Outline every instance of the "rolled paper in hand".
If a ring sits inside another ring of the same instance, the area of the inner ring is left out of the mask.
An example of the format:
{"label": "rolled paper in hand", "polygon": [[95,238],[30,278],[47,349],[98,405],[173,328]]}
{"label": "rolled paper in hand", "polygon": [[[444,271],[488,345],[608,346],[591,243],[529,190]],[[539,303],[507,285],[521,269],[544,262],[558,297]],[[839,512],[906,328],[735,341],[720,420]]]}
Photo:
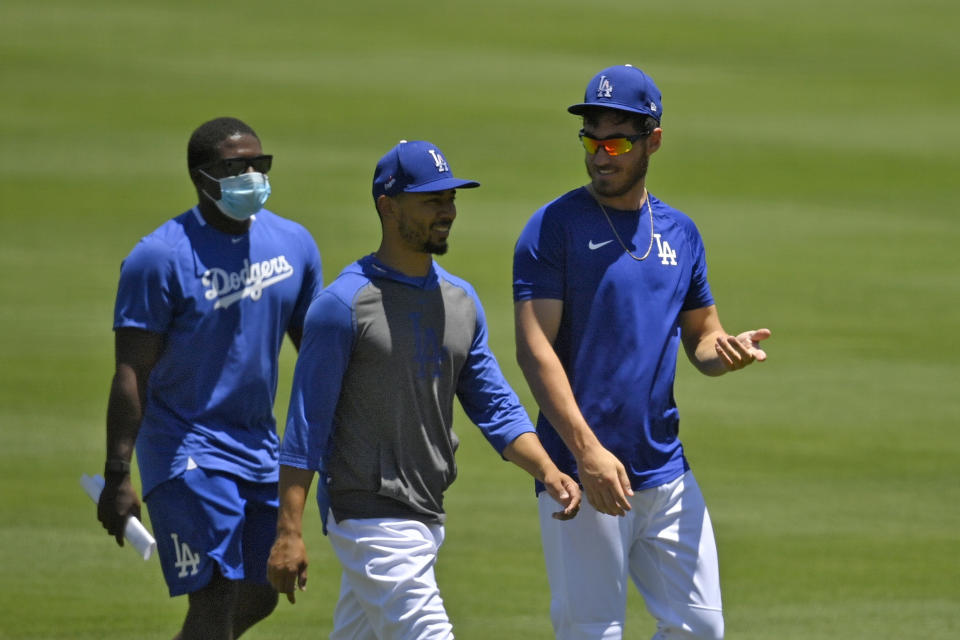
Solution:
{"label": "rolled paper in hand", "polygon": [[[144,561],[148,560],[156,549],[156,541],[151,534],[136,517],[131,516],[127,519],[124,531],[124,537],[142,557]],[[100,495],[105,483],[103,477],[99,475],[90,476],[84,473],[80,481],[83,488],[94,503],[98,503]]]}

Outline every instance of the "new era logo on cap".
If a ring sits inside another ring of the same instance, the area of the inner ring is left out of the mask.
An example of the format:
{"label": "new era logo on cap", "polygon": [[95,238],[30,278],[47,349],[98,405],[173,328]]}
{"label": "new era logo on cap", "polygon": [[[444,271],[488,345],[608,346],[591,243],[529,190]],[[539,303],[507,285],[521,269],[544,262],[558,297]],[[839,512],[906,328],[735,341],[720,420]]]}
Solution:
{"label": "new era logo on cap", "polygon": [[660,120],[662,114],[661,93],[651,78],[641,70],[630,65],[620,65],[602,70],[592,78],[586,89],[583,102],[570,106],[567,111],[579,115],[591,107],[601,107],[645,114]]}
{"label": "new era logo on cap", "polygon": [[381,195],[394,196],[402,192],[431,192],[451,189],[479,187],[479,182],[455,178],[452,174],[448,163],[441,151],[434,144],[424,141],[410,141],[402,140],[378,161],[373,181],[373,196],[375,200]]}

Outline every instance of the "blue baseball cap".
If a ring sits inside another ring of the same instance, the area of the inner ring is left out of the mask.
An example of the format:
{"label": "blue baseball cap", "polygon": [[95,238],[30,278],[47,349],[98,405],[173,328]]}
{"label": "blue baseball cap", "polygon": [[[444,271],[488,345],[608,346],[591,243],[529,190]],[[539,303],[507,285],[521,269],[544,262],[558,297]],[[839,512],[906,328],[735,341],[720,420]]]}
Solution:
{"label": "blue baseball cap", "polygon": [[380,195],[395,196],[402,192],[432,192],[463,188],[474,188],[480,186],[478,182],[455,178],[444,156],[436,146],[426,141],[411,141],[401,140],[377,164],[373,180],[373,196],[375,201]]}
{"label": "blue baseball cap", "polygon": [[660,122],[662,115],[661,93],[651,78],[640,69],[628,64],[610,67],[601,71],[593,77],[587,86],[583,102],[567,107],[570,113],[581,115],[590,107],[601,107],[649,115]]}

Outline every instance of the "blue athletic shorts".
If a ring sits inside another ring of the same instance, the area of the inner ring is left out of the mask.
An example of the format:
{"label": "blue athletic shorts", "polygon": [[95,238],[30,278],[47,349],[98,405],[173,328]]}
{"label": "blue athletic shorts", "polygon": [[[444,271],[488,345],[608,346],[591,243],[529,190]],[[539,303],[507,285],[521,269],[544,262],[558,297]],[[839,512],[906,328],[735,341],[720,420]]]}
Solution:
{"label": "blue athletic shorts", "polygon": [[155,487],[145,499],[153,529],[163,573],[171,596],[194,592],[208,585],[216,565],[225,578],[267,584],[266,565],[275,536],[278,510],[278,491],[276,483],[253,483],[217,471],[206,471],[198,467]]}

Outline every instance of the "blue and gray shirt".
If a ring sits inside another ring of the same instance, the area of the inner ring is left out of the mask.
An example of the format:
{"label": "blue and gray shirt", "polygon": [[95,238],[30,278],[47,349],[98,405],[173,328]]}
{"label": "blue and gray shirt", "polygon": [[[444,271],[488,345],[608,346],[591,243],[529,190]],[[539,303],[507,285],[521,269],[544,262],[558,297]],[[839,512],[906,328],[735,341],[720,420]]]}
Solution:
{"label": "blue and gray shirt", "polygon": [[331,506],[335,519],[394,517],[441,523],[445,520],[442,495],[458,475],[454,456],[459,441],[452,428],[453,400],[456,395],[466,413],[500,454],[518,435],[535,430],[518,398],[506,381],[488,345],[485,315],[476,293],[468,283],[447,273],[434,262],[426,277],[413,278],[394,271],[370,255],[348,266],[317,298],[308,311],[300,353],[295,370],[287,423],[280,454],[280,464],[321,472],[317,498],[324,521]]}

